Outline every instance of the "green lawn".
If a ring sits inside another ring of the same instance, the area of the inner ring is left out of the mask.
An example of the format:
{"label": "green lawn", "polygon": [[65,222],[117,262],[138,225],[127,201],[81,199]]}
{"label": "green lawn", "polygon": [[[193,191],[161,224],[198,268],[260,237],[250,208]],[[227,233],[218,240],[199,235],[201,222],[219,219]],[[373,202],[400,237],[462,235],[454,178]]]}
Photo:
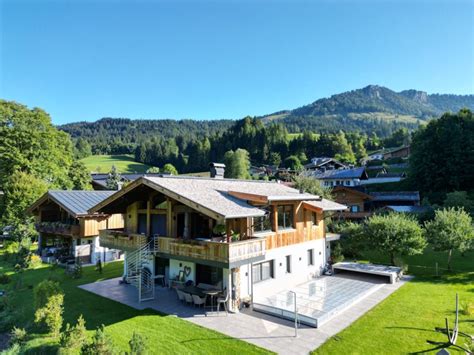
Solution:
{"label": "green lawn", "polygon": [[94,155],[88,157],[81,160],[86,166],[90,172],[102,173],[106,173],[110,171],[113,164],[118,169],[120,173],[144,173],[151,166],[134,161],[133,156],[129,155]]}
{"label": "green lawn", "polygon": [[[447,253],[437,253],[429,250],[420,256],[407,257],[403,260],[409,267],[409,273],[415,275],[415,279],[402,287],[350,326],[330,339],[313,353],[318,354],[377,354],[428,353],[436,353],[447,339],[445,335],[435,331],[434,327],[444,327],[446,316],[450,320],[451,328],[454,320],[455,294],[459,294],[460,302],[474,302],[474,252],[468,253],[464,256],[456,254],[453,260],[453,272],[449,273],[445,270],[447,257]],[[470,334],[474,334],[474,316],[460,315],[460,330]],[[370,261],[378,263],[388,263],[388,258],[372,253],[367,255]],[[435,277],[435,262],[439,263],[441,277]],[[463,353],[451,346],[448,350],[452,353]],[[459,337],[457,344],[462,345],[467,338]],[[427,341],[434,341],[438,344],[431,344]]]}
{"label": "green lawn", "polygon": [[[66,322],[75,322],[79,315],[83,313],[90,336],[95,328],[102,324],[106,325],[106,330],[112,337],[117,346],[123,351],[128,351],[128,342],[134,330],[145,336],[150,353],[185,354],[238,354],[269,353],[264,350],[250,344],[198,326],[176,317],[159,314],[151,310],[140,311],[80,289],[78,285],[120,276],[123,270],[122,262],[114,262],[106,265],[102,275],[98,274],[93,267],[85,267],[83,277],[75,281],[64,274],[64,270],[43,266],[37,269],[24,272],[22,286],[19,290],[13,290],[19,275],[15,274],[11,283],[7,285],[7,290],[16,311],[17,325],[29,328],[30,339],[25,346],[25,352],[32,354],[47,354],[56,353],[57,343],[41,332],[33,323],[33,296],[32,287],[42,280],[50,277],[59,281],[65,293],[64,317]],[[0,260],[0,272],[12,272],[11,267]]]}

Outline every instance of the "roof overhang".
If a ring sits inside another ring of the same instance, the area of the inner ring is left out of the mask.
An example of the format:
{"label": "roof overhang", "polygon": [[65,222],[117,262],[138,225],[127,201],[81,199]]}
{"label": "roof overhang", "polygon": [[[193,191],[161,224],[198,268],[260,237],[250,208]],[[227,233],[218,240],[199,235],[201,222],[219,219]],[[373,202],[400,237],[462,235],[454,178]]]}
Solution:
{"label": "roof overhang", "polygon": [[341,191],[345,191],[349,192],[369,200],[373,200],[374,198],[374,197],[370,195],[363,192],[359,191],[355,189],[350,188],[343,186],[337,185],[339,186],[334,187],[332,191],[334,192]]}
{"label": "roof overhang", "polygon": [[282,201],[294,201],[315,200],[319,200],[320,198],[319,196],[303,193],[304,194],[284,195],[262,195],[242,192],[236,191],[228,191],[228,194],[234,197],[244,200],[260,203],[266,203]]}
{"label": "roof overhang", "polygon": [[347,206],[338,203],[325,199],[320,199],[322,200],[314,201],[305,201],[304,200],[303,205],[306,209],[311,210],[317,212],[341,211],[347,210]]}

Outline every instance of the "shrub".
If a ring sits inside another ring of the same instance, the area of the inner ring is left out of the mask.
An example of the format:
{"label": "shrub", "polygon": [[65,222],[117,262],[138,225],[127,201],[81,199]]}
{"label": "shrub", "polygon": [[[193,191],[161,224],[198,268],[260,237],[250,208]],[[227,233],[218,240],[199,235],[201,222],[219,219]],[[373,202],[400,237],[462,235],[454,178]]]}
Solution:
{"label": "shrub", "polygon": [[82,354],[87,355],[95,355],[99,354],[104,355],[111,355],[116,353],[114,345],[109,335],[105,333],[104,325],[103,325],[97,329],[93,337],[92,343],[85,345],[82,350]]}
{"label": "shrub", "polygon": [[460,313],[467,316],[471,316],[474,315],[474,302],[463,302],[462,304],[461,302]]}
{"label": "shrub", "polygon": [[70,328],[69,322],[66,326],[66,329],[61,335],[60,339],[61,353],[69,353],[71,349],[72,351],[79,350],[85,345],[87,338],[87,334],[85,325],[85,321],[82,315],[80,315],[75,326]]}
{"label": "shrub", "polygon": [[40,267],[42,263],[41,257],[38,255],[34,254],[30,254],[29,257],[29,263],[28,267],[34,269]]}
{"label": "shrub", "polygon": [[11,335],[10,339],[10,343],[13,344],[21,344],[26,340],[27,334],[26,330],[24,328],[20,328],[14,327],[13,328],[10,334]]}
{"label": "shrub", "polygon": [[11,280],[11,279],[9,275],[5,273],[1,273],[3,274],[0,274],[0,284],[8,284]]}
{"label": "shrub", "polygon": [[141,355],[146,354],[146,346],[144,337],[138,333],[134,332],[129,342],[130,351],[130,355]]}
{"label": "shrub", "polygon": [[331,258],[333,263],[336,263],[341,262],[344,260],[344,256],[342,253],[342,248],[341,244],[337,241],[332,244],[331,253]]}
{"label": "shrub", "polygon": [[46,325],[50,334],[56,338],[60,335],[60,331],[62,326],[63,320],[62,313],[63,315],[63,306],[64,298],[63,294],[57,294],[49,297],[47,304],[43,307],[38,309],[35,313],[35,322],[40,323],[44,322]]}
{"label": "shrub", "polygon": [[33,294],[34,292],[34,300],[35,310],[36,310],[45,306],[52,295],[63,294],[58,282],[53,281],[49,280],[44,280],[38,284],[34,289]]}

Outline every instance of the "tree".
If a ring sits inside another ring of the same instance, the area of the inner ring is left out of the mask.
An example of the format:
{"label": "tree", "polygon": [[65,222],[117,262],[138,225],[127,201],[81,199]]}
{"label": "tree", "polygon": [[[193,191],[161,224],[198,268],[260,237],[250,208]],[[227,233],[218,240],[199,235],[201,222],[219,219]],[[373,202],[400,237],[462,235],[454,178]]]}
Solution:
{"label": "tree", "polygon": [[409,177],[417,190],[425,194],[429,194],[432,203],[441,203],[446,193],[454,191],[474,191],[474,154],[469,153],[474,151],[474,117],[471,111],[464,109],[455,114],[447,113],[437,120],[431,120],[427,125],[423,126],[414,133],[411,148],[411,153],[409,163]]}
{"label": "tree", "polygon": [[391,213],[384,215],[375,215],[371,217],[366,221],[365,230],[369,245],[374,249],[384,253],[389,253],[392,265],[395,265],[395,255],[414,255],[422,253],[426,245],[426,241],[422,229],[418,223],[413,217],[399,213]]}
{"label": "tree", "polygon": [[109,173],[106,182],[106,188],[109,190],[118,190],[120,184],[122,179],[120,174],[116,168],[113,164],[111,170]]}
{"label": "tree", "polygon": [[305,174],[300,174],[294,178],[294,187],[299,190],[302,190],[307,193],[316,195],[328,199],[332,199],[331,190],[327,188],[322,187],[319,181],[313,178],[303,175]]}
{"label": "tree", "polygon": [[281,162],[281,155],[277,152],[271,152],[269,157],[268,162],[269,164],[274,165],[278,167],[280,166]]}
{"label": "tree", "polygon": [[72,143],[68,134],[55,128],[52,124],[49,115],[39,108],[29,109],[25,106],[11,101],[0,100],[0,190],[4,189],[4,186],[12,175],[18,171],[48,182],[52,188],[69,188],[68,170],[73,160],[73,152]]}
{"label": "tree", "polygon": [[451,258],[453,250],[457,250],[463,252],[469,249],[472,245],[474,238],[474,230],[472,224],[472,218],[461,208],[447,208],[449,209],[437,210],[435,213],[435,218],[431,221],[425,222],[425,232],[428,240],[433,246],[434,250],[439,251],[448,251],[448,270],[451,270]]}
{"label": "tree", "polygon": [[292,155],[284,159],[284,167],[291,170],[295,171],[299,171],[303,170],[303,166],[300,160],[297,156],[293,155]]}
{"label": "tree", "polygon": [[148,174],[155,173],[159,173],[160,171],[159,167],[151,167],[147,169],[146,173]]}
{"label": "tree", "polygon": [[24,221],[25,211],[30,205],[47,191],[48,185],[45,181],[38,178],[25,172],[19,171],[15,171],[7,180],[4,186],[4,210],[2,216],[3,223],[6,225],[16,225]]}
{"label": "tree", "polygon": [[225,178],[244,179],[249,179],[250,177],[249,168],[250,170],[250,163],[249,154],[247,150],[238,148],[235,152],[231,150],[226,152],[224,156],[224,161],[226,166],[225,173]]}
{"label": "tree", "polygon": [[164,165],[162,170],[163,170],[164,173],[168,173],[174,175],[178,175],[178,171],[172,164],[168,163]]}
{"label": "tree", "polygon": [[96,354],[105,355],[112,355],[116,353],[115,347],[109,335],[105,333],[105,328],[103,324],[102,326],[97,329],[93,337],[92,343],[85,345],[82,350],[82,354],[87,355],[98,355]]}
{"label": "tree", "polygon": [[72,184],[72,190],[92,190],[91,180],[91,176],[83,162],[76,161],[71,164],[68,174],[70,180]]}
{"label": "tree", "polygon": [[130,351],[130,355],[142,355],[146,353],[146,349],[145,340],[143,336],[138,333],[134,331],[132,337],[129,342]]}
{"label": "tree", "polygon": [[410,144],[411,138],[410,134],[407,128],[401,128],[392,133],[392,135],[384,140],[384,146],[387,147],[394,147],[405,146]]}
{"label": "tree", "polygon": [[80,315],[75,326],[71,327],[69,323],[67,323],[65,331],[61,334],[60,341],[61,350],[60,348],[60,354],[77,353],[85,344],[87,340],[87,331],[85,325],[85,321],[82,315]]}
{"label": "tree", "polygon": [[76,159],[82,159],[91,155],[92,155],[92,150],[91,146],[88,141],[81,137],[79,137],[76,141],[76,142],[74,146],[74,151]]}
{"label": "tree", "polygon": [[42,308],[46,305],[50,297],[58,294],[62,294],[62,290],[58,282],[53,281],[49,280],[44,280],[35,286],[33,292],[34,298],[34,302],[35,310]]}
{"label": "tree", "polygon": [[63,321],[62,315],[64,310],[63,306],[64,300],[64,294],[57,294],[48,298],[48,300],[45,306],[36,310],[35,315],[35,323],[39,323],[44,322],[52,336],[55,338],[59,337]]}
{"label": "tree", "polygon": [[455,207],[459,208],[463,208],[464,210],[472,215],[474,211],[474,200],[470,199],[466,191],[455,191],[447,194],[445,199],[443,205],[446,208]]}

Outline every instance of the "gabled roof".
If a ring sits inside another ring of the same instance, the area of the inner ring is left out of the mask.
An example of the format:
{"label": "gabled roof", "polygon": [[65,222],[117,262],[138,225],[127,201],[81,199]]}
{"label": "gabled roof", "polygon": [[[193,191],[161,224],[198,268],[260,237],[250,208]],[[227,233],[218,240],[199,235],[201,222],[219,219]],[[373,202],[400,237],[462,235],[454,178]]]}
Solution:
{"label": "gabled roof", "polygon": [[248,203],[248,201],[255,201],[265,203],[276,201],[315,200],[320,199],[319,196],[301,193],[297,190],[279,183],[251,180],[218,179],[174,176],[164,177],[151,177],[145,176],[133,182],[90,210],[92,212],[97,212],[139,186],[145,185],[193,208],[198,208],[204,213],[213,218],[222,218],[226,219],[265,216],[265,211]]}
{"label": "gabled roof", "polygon": [[[123,174],[120,174],[122,182],[128,182],[133,181],[141,177],[146,176],[156,176],[171,175],[168,173],[127,173]],[[109,175],[108,173],[98,174],[100,173],[92,173],[91,176],[93,184],[95,184],[104,188],[106,188],[107,184],[107,179]]]}
{"label": "gabled roof", "polygon": [[397,173],[389,173],[379,172],[378,174],[377,172],[376,178],[404,178],[406,177],[406,173],[405,172]]}
{"label": "gabled roof", "polygon": [[354,194],[361,197],[365,199],[372,200],[373,198],[372,196],[364,192],[354,188],[342,186],[340,185],[335,187],[332,190],[334,194],[335,193],[339,191],[344,191],[349,193]]}
{"label": "gabled roof", "polygon": [[391,192],[372,192],[369,194],[373,197],[373,201],[420,201],[420,196],[418,191],[395,191]]}
{"label": "gabled roof", "polygon": [[364,167],[358,167],[360,168],[344,169],[328,170],[324,172],[316,173],[313,176],[317,179],[325,180],[326,179],[362,179],[364,180],[369,178]]}
{"label": "gabled roof", "polygon": [[86,216],[90,214],[88,210],[99,203],[112,195],[116,191],[93,191],[71,190],[50,190],[29,207],[28,211],[31,213],[42,204],[48,201],[53,201],[69,213],[74,217]]}
{"label": "gabled roof", "polygon": [[320,211],[342,211],[347,209],[347,206],[325,199],[320,199],[322,200],[305,201],[303,202],[304,206],[310,209],[314,208]]}
{"label": "gabled roof", "polygon": [[316,157],[312,158],[310,163],[309,163],[303,166],[307,169],[323,167],[329,163],[333,163],[333,164],[341,167],[345,167],[346,165],[330,157]]}

